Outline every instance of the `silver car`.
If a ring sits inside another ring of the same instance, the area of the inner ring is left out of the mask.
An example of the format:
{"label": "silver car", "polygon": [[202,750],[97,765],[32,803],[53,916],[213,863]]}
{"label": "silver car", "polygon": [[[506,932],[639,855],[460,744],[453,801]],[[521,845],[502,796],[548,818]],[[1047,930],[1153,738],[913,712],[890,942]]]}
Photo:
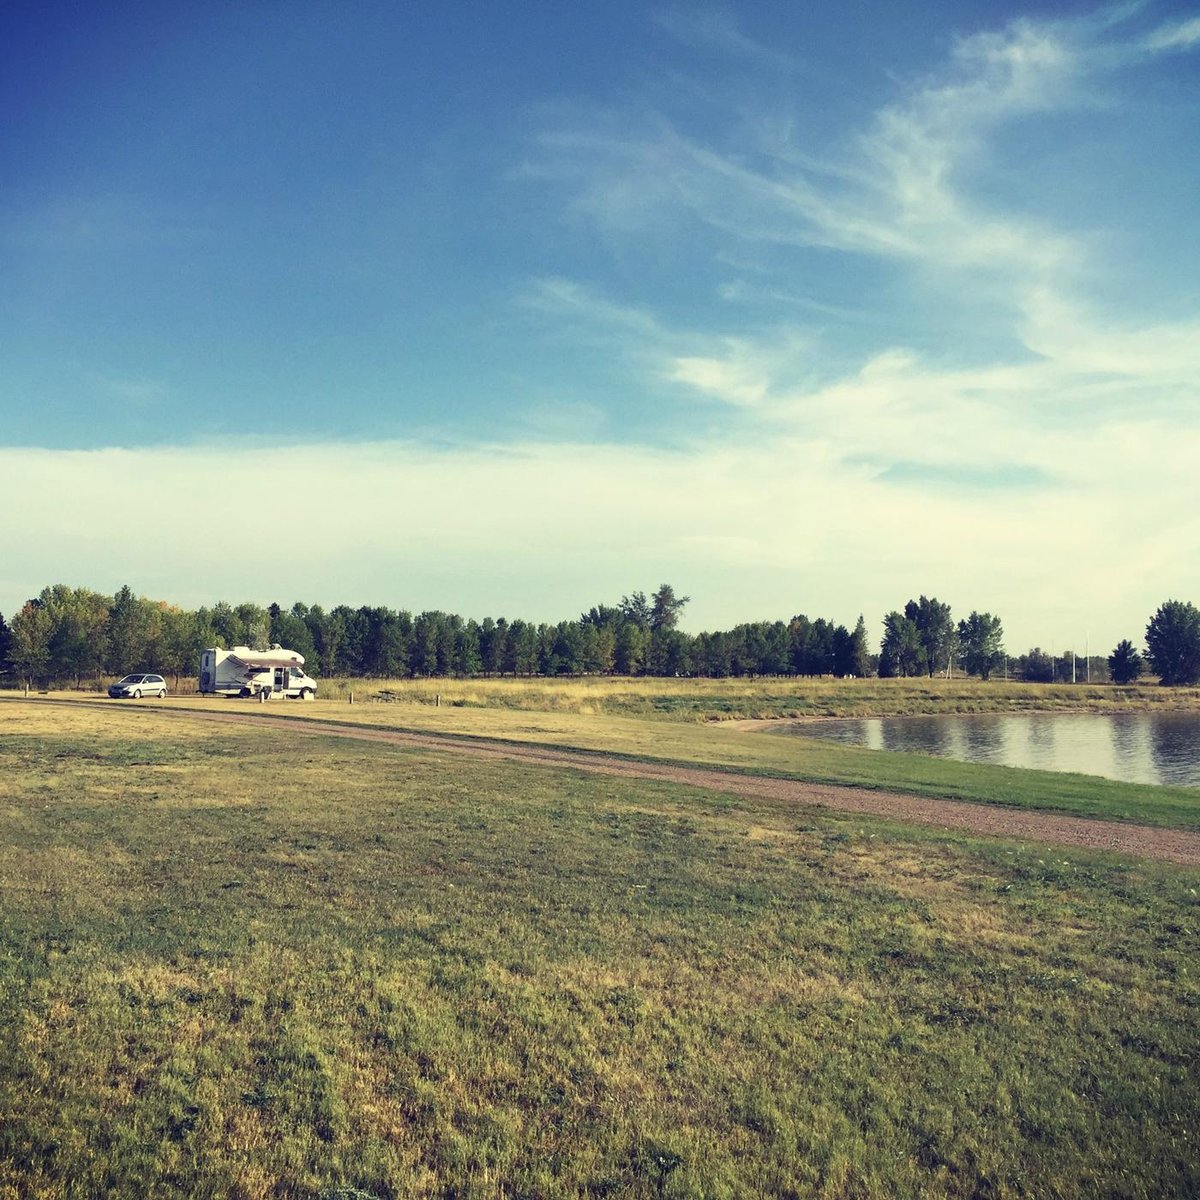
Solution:
{"label": "silver car", "polygon": [[167,687],[163,676],[155,674],[129,674],[109,687],[108,694],[111,698],[127,698],[140,699],[143,695],[163,698],[167,697]]}

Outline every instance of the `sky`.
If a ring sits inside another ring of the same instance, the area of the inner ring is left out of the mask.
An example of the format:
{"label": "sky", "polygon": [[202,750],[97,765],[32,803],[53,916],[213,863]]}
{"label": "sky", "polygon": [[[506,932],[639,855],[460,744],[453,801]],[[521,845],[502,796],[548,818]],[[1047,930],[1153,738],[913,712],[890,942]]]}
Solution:
{"label": "sky", "polygon": [[58,581],[110,593],[121,586],[187,607],[227,600],[364,604],[554,621],[666,581],[691,598],[682,623],[691,632],[804,613],[852,624],[862,612],[875,638],[884,614],[921,594],[1002,617],[1009,649],[1107,650],[1140,634],[1162,600],[1200,600],[1200,3],[1015,5],[971,0],[810,5],[760,0],[727,7],[628,3],[119,3],[93,6],[9,0],[0,22],[0,613]]}

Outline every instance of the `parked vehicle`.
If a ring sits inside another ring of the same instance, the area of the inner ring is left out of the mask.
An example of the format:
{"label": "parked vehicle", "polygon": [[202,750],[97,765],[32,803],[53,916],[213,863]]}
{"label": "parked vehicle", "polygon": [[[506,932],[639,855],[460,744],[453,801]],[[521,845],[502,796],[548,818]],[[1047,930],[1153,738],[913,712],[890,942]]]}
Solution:
{"label": "parked vehicle", "polygon": [[167,685],[162,675],[139,673],[127,675],[109,687],[108,694],[110,698],[128,698],[139,699],[146,695],[164,699],[167,695]]}
{"label": "parked vehicle", "polygon": [[200,693],[247,697],[312,699],[316,693],[316,681],[303,671],[304,657],[275,643],[269,650],[253,650],[245,646],[236,646],[230,649],[213,648],[202,650],[199,679]]}

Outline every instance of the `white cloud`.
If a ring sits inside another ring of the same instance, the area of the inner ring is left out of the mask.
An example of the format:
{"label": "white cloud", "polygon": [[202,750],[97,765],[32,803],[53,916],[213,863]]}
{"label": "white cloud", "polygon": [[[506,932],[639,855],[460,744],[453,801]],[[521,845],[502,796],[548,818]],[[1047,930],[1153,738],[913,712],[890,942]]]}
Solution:
{"label": "white cloud", "polygon": [[673,359],[666,376],[670,381],[684,384],[735,406],[752,407],[762,402],[768,391],[768,383],[755,367],[731,359],[691,356],[683,356]]}
{"label": "white cloud", "polygon": [[48,583],[62,581],[112,591],[126,581],[140,592],[187,605],[230,599],[363,603],[557,620],[628,590],[669,580],[694,597],[689,627],[713,627],[804,611],[850,621],[862,610],[872,622],[919,591],[1002,614],[1015,647],[1057,639],[1060,649],[1087,621],[1097,643],[1134,635],[1164,596],[1200,592],[1200,517],[1178,513],[1175,498],[1194,478],[1200,434],[1133,420],[1079,437],[1066,429],[1046,439],[1034,456],[1071,479],[1073,485],[943,494],[914,482],[896,486],[869,464],[849,462],[832,438],[784,434],[752,444],[700,444],[687,453],[562,444],[469,447],[443,452],[401,443],[278,447],[63,451],[0,450],[0,503],[27,516],[0,529],[0,598],[7,612]]}
{"label": "white cloud", "polygon": [[624,232],[669,226],[668,212],[686,212],[733,241],[815,246],[881,256],[935,268],[1043,276],[1076,265],[1080,252],[1073,239],[1026,218],[992,212],[966,199],[959,176],[986,156],[988,135],[1006,123],[1074,103],[1087,56],[1073,46],[1065,28],[1021,21],[998,33],[981,34],[958,42],[950,65],[939,75],[913,83],[898,101],[882,110],[841,161],[817,161],[776,131],[790,128],[767,109],[737,123],[725,137],[703,142],[682,133],[680,125],[658,114],[650,122],[610,114],[587,125],[577,113],[575,126],[545,135],[543,173],[570,185],[580,209],[606,229]]}
{"label": "white cloud", "polygon": [[1164,25],[1155,31],[1145,42],[1146,48],[1153,51],[1176,50],[1188,50],[1200,43],[1200,15],[1181,22]]}

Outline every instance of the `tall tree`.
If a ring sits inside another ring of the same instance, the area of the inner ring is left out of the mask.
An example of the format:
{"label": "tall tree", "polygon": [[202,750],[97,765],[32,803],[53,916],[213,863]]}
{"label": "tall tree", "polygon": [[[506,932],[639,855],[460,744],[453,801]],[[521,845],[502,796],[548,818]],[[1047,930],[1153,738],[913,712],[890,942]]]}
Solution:
{"label": "tall tree", "polygon": [[906,605],[904,615],[917,628],[921,651],[922,667],[930,677],[949,665],[950,658],[956,647],[956,635],[950,605],[922,595],[917,601],[910,600]]}
{"label": "tall tree", "polygon": [[682,609],[691,601],[689,596],[677,597],[671,584],[662,583],[655,594],[652,603],[650,617],[650,628],[654,631],[675,629]]}
{"label": "tall tree", "polygon": [[1141,654],[1128,639],[1121,640],[1107,658],[1110,676],[1114,683],[1122,685],[1132,683],[1141,676],[1143,669],[1143,660]]}
{"label": "tall tree", "polygon": [[43,590],[38,598],[51,623],[48,672],[52,677],[72,676],[77,687],[83,677],[99,675],[103,667],[109,604],[107,597],[88,589],[58,584]]}
{"label": "tall tree", "polygon": [[864,618],[861,613],[851,634],[851,675],[857,678],[863,678],[871,674],[870,653],[866,627]]}
{"label": "tall tree", "polygon": [[1169,600],[1161,605],[1147,626],[1146,641],[1150,665],[1164,686],[1193,685],[1200,682],[1200,611],[1190,602]]}
{"label": "tall tree", "polygon": [[472,619],[463,624],[456,633],[454,657],[454,670],[456,675],[467,677],[477,675],[482,669],[480,633],[480,625]]}
{"label": "tall tree", "polygon": [[856,675],[856,647],[855,634],[839,623],[834,629],[832,638],[833,650],[833,674],[840,679]]}
{"label": "tall tree", "polygon": [[52,631],[52,618],[38,599],[31,599],[14,615],[10,628],[11,633],[10,654],[14,670],[29,684],[48,679],[50,663],[50,639]]}
{"label": "tall tree", "polygon": [[967,618],[958,623],[958,637],[963,665],[969,674],[980,676],[984,680],[988,680],[992,672],[1003,664],[1004,655],[1002,622],[992,614],[973,611]]}
{"label": "tall tree", "polygon": [[626,620],[618,629],[614,651],[614,670],[619,675],[632,676],[642,673],[649,636],[646,629],[631,620]]}
{"label": "tall tree", "polygon": [[644,592],[636,591],[630,596],[623,597],[620,604],[621,617],[623,622],[632,623],[644,630],[649,629],[651,624],[652,610]]}
{"label": "tall tree", "polygon": [[307,619],[308,611],[305,605],[297,603],[288,611],[279,611],[271,617],[270,639],[272,644],[278,644],[284,648],[294,651],[302,656],[310,673],[319,673],[318,654]]}
{"label": "tall tree", "polygon": [[808,676],[814,673],[811,667],[812,654],[811,641],[812,622],[802,613],[793,617],[788,626],[791,668],[795,674]]}
{"label": "tall tree", "polygon": [[108,652],[106,665],[111,674],[121,674],[141,668],[146,669],[151,665],[148,661],[150,634],[150,617],[149,604],[136,596],[127,584],[117,591],[110,606],[107,627]]}
{"label": "tall tree", "polygon": [[218,601],[209,612],[209,621],[215,635],[215,645],[228,649],[242,642],[242,632],[232,606],[228,602]]}
{"label": "tall tree", "polygon": [[234,611],[239,635],[239,643],[253,649],[264,649],[271,644],[270,634],[271,620],[268,610],[253,602],[243,602],[235,607]]}
{"label": "tall tree", "polygon": [[12,637],[10,627],[0,612],[0,677],[6,675],[11,668],[11,651]]}
{"label": "tall tree", "polygon": [[924,665],[924,649],[919,631],[914,621],[899,611],[893,611],[884,618],[884,635],[881,643],[879,673],[881,677],[911,676],[920,672]]}

